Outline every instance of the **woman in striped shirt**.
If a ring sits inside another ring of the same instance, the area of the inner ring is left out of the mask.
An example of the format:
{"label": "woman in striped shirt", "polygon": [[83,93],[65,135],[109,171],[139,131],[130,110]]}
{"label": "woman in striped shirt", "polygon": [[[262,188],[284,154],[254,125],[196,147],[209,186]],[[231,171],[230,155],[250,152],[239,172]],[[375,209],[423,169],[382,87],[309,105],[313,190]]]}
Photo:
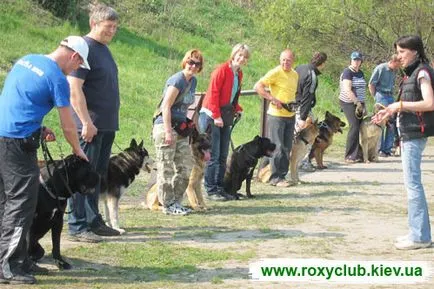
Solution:
{"label": "woman in striped shirt", "polygon": [[356,51],[351,54],[351,59],[350,66],[344,69],[344,70],[340,77],[340,96],[339,94],[340,105],[349,123],[349,131],[347,137],[345,155],[345,161],[348,163],[353,163],[362,161],[362,151],[359,144],[359,130],[363,117],[357,116],[355,112],[357,106],[359,102],[364,111],[365,102],[366,86],[367,84],[363,73],[360,69],[362,62],[362,54]]}

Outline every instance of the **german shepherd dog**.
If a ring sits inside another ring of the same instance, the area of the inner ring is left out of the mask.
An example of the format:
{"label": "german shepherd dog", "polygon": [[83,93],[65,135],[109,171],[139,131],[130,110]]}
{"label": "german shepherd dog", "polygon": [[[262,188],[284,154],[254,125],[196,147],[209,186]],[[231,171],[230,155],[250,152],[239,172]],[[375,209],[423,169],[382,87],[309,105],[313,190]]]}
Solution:
{"label": "german shepherd dog", "polygon": [[[210,159],[210,154],[211,144],[209,135],[206,133],[199,133],[195,128],[190,137],[190,146],[192,153],[193,161],[193,165],[189,180],[188,186],[186,190],[186,194],[190,205],[193,209],[199,211],[206,210],[206,207],[201,190],[201,183],[203,179],[206,162]],[[161,206],[158,199],[157,184],[157,172],[155,168],[151,173],[151,177],[145,190],[146,192],[146,207],[152,210],[160,210]]]}
{"label": "german shepherd dog", "polygon": [[319,133],[319,130],[317,121],[312,123],[312,119],[309,117],[307,120],[307,126],[298,133],[295,136],[293,144],[291,151],[290,160],[290,169],[291,179],[294,184],[300,183],[298,167],[301,161],[306,155],[309,151],[308,150],[313,144],[315,140]]}
{"label": "german shepherd dog", "polygon": [[193,165],[189,180],[189,183],[186,192],[190,205],[194,210],[206,210],[205,204],[201,190],[201,183],[203,179],[206,162],[210,159],[210,154],[211,144],[209,135],[205,133],[201,134],[195,129],[194,129],[190,139],[190,143],[193,159]]}
{"label": "german shepherd dog", "polygon": [[[382,133],[383,128],[386,126],[388,119],[383,120],[380,124],[375,124],[371,122],[371,117],[373,116],[369,116],[364,118],[360,126],[360,133],[359,142],[361,146],[363,153],[363,159],[365,163],[374,162],[378,162],[378,152],[377,145]],[[374,106],[374,115],[385,107],[377,102]]]}
{"label": "german shepherd dog", "polygon": [[333,140],[333,135],[338,132],[343,133],[341,128],[346,126],[344,122],[343,122],[336,116],[327,111],[326,110],[325,119],[318,123],[319,129],[319,133],[314,142],[309,155],[309,160],[315,158],[316,163],[318,169],[324,169],[328,168],[323,164],[323,158],[325,150],[332,144]]}
{"label": "german shepherd dog", "polygon": [[107,225],[123,234],[125,230],[120,228],[119,223],[119,201],[125,190],[135,179],[135,177],[139,174],[142,167],[145,166],[150,173],[148,166],[150,161],[148,151],[143,146],[143,140],[138,145],[135,139],[132,139],[128,148],[116,155],[111,157],[109,161],[107,177],[102,179],[101,184],[101,190],[100,197],[104,204],[105,214]]}
{"label": "german shepherd dog", "polygon": [[246,182],[246,194],[247,198],[251,198],[255,197],[251,193],[251,181],[253,177],[254,170],[258,162],[259,158],[266,156],[271,157],[277,146],[269,139],[265,137],[256,136],[253,140],[238,147],[234,151],[232,155],[224,177],[224,186],[225,192],[233,196],[237,199],[244,196],[236,192],[241,188],[244,179]]}
{"label": "german shepherd dog", "polygon": [[45,251],[40,244],[39,241],[50,229],[52,238],[52,255],[56,265],[60,270],[73,268],[70,264],[63,259],[60,253],[60,246],[61,234],[63,227],[63,218],[67,203],[67,199],[74,193],[89,194],[94,193],[100,178],[98,173],[93,169],[89,163],[74,155],[70,155],[63,160],[65,161],[57,160],[46,167],[45,162],[39,162],[40,170],[40,181],[36,211],[29,233],[29,246],[28,250],[31,260],[36,261],[44,257]]}

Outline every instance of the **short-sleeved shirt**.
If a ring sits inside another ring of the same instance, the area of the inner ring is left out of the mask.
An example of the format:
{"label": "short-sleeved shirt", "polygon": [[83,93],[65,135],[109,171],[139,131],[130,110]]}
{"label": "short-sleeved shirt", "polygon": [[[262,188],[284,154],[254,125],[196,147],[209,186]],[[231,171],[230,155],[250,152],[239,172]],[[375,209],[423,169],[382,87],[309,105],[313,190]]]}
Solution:
{"label": "short-sleeved shirt", "polygon": [[[195,97],[195,92],[197,84],[197,80],[196,77],[192,77],[189,82],[185,77],[182,71],[180,71],[169,78],[166,82],[163,93],[163,98],[166,94],[167,88],[170,86],[176,87],[179,92],[171,108],[171,121],[179,121],[181,122],[186,121],[186,117],[189,106],[194,103]],[[156,124],[163,123],[162,115],[159,115],[154,123]]]}
{"label": "short-sleeved shirt", "polygon": [[[89,37],[85,36],[84,38],[89,47],[88,60],[91,70],[81,68],[71,73],[70,75],[84,80],[83,90],[86,100],[88,111],[94,125],[101,131],[115,131],[119,129],[119,115],[120,101],[118,81],[118,71],[117,66],[107,45],[101,43]],[[74,117],[78,130],[81,130],[82,125],[78,115],[74,113]]]}
{"label": "short-sleeved shirt", "polygon": [[342,84],[343,86],[343,80],[350,80],[352,81],[351,88],[354,93],[359,101],[363,102],[365,101],[366,89],[366,80],[365,80],[363,72],[360,70],[356,72],[349,67],[346,67],[340,77],[340,92],[339,99],[343,101],[344,102],[351,103],[353,102],[351,98],[347,95],[347,92],[343,89]]}
{"label": "short-sleeved shirt", "polygon": [[70,105],[70,92],[69,85],[65,76],[56,62],[44,55],[27,55],[17,61],[8,75],[4,84],[3,90],[0,96],[0,136],[14,138],[23,138],[27,137],[40,128],[44,117],[54,106],[59,107],[65,107]]}
{"label": "short-sleeved shirt", "polygon": [[[284,71],[281,66],[277,66],[277,67],[271,70],[262,78],[260,80],[264,85],[269,87],[271,95],[280,101],[284,103],[294,102],[296,97],[297,88],[298,82],[298,76],[297,72],[293,68],[289,71]],[[290,112],[283,108],[279,110],[275,105],[270,103],[267,114],[274,116],[283,117],[292,117],[296,113]]]}
{"label": "short-sleeved shirt", "polygon": [[396,72],[389,68],[388,63],[383,63],[377,66],[376,66],[371,77],[368,84],[372,84],[375,88],[376,92],[386,96],[391,96],[393,95],[393,91],[395,80]]}

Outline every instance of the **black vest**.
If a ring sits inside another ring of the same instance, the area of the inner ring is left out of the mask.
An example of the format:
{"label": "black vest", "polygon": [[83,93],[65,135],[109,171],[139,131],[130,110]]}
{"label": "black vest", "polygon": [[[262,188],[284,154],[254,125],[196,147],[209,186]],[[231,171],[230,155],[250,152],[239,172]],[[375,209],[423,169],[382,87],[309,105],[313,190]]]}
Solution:
{"label": "black vest", "polygon": [[[434,135],[434,111],[426,112],[413,112],[405,111],[400,113],[399,122],[401,136],[403,140],[413,139],[426,137]],[[420,88],[420,86],[417,81],[418,72],[423,69],[429,73],[431,80],[431,84],[434,90],[434,70],[427,64],[418,61],[408,66],[405,70],[406,78],[401,82],[400,91],[400,100],[404,101],[413,102],[419,101],[423,99]]]}

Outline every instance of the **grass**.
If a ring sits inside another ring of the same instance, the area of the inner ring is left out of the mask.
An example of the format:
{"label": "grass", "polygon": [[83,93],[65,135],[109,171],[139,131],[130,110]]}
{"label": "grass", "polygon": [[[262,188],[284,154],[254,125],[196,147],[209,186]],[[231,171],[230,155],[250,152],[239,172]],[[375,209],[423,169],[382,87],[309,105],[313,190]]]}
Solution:
{"label": "grass", "polygon": [[[121,97],[120,122],[120,129],[117,134],[115,151],[127,147],[132,138],[143,139],[149,152],[153,155],[154,149],[151,139],[152,115],[159,100],[166,79],[172,74],[180,69],[179,64],[185,51],[194,47],[201,48],[205,57],[205,66],[203,72],[198,75],[198,91],[206,91],[211,72],[217,64],[227,60],[233,45],[238,42],[248,43],[252,50],[252,55],[244,71],[243,89],[252,89],[254,83],[270,69],[278,64],[278,55],[283,47],[277,42],[269,38],[255,25],[249,10],[243,9],[232,1],[191,0],[179,2],[175,1],[170,6],[164,1],[145,0],[141,1],[126,0],[121,2],[114,2],[114,6],[121,15],[121,26],[110,47],[113,55],[118,65]],[[0,6],[0,27],[2,31],[0,41],[5,44],[0,47],[0,83],[3,82],[10,67],[20,57],[29,53],[50,53],[64,36],[71,34],[82,35],[88,32],[87,18],[81,13],[75,22],[55,18],[51,13],[40,8],[31,0],[7,0]],[[259,133],[261,99],[257,96],[240,97],[240,103],[244,109],[243,118],[232,133],[235,145],[245,143]],[[321,78],[318,93],[318,104],[314,111],[321,120],[326,110],[341,115],[337,106],[337,94],[332,81],[326,75]],[[54,156],[59,156],[61,150],[68,155],[69,149],[62,136],[59,127],[57,112],[53,110],[45,119],[45,125],[53,128],[57,135],[60,145],[50,145]]]}

